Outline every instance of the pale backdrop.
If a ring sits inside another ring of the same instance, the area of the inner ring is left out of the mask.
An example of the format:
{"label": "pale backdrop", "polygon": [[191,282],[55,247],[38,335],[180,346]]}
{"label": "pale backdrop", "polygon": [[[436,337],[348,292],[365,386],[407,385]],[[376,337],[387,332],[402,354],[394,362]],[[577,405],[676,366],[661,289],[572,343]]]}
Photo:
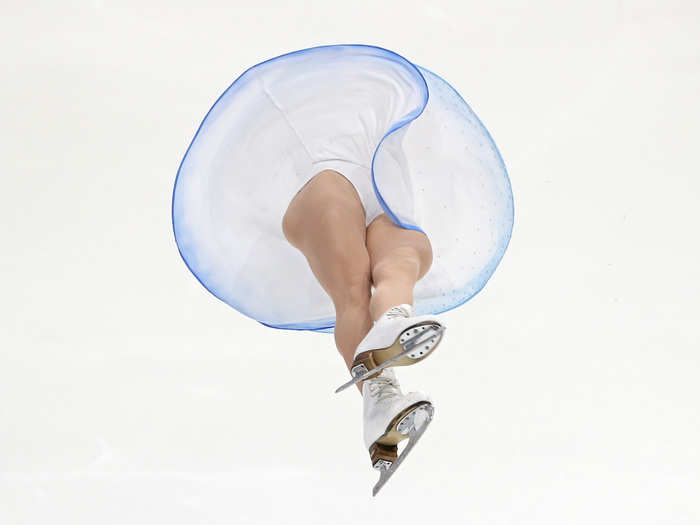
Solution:
{"label": "pale backdrop", "polygon": [[[698,137],[700,133],[700,6],[695,1],[490,2],[456,1],[142,2],[2,2],[0,6],[0,153],[3,161],[0,210],[0,524],[428,524],[700,524],[700,384],[700,286]],[[511,245],[493,278],[475,299],[443,316],[448,328],[444,346],[424,364],[398,372],[406,389],[424,389],[436,399],[436,419],[424,438],[376,500],[369,495],[376,479],[361,439],[361,400],[357,392],[332,393],[347,375],[330,335],[276,331],[244,317],[206,292],[181,262],[171,232],[169,200],[177,167],[201,119],[218,95],[247,67],[283,52],[329,43],[368,43],[388,48],[442,75],[461,92],[494,136],[510,172],[517,213]]]}

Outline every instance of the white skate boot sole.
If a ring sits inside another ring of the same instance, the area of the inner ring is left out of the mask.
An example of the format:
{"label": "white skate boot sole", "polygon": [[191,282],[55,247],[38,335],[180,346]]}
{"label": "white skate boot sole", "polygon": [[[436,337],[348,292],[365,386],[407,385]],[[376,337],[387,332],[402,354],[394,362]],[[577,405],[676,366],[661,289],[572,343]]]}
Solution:
{"label": "white skate boot sole", "polygon": [[361,381],[378,374],[385,368],[392,366],[408,366],[422,361],[436,349],[441,341],[446,327],[438,322],[430,321],[415,324],[404,329],[390,346],[366,351],[359,354],[355,357],[351,369],[352,379],[336,389],[335,393],[340,392]]}
{"label": "white skate boot sole", "polygon": [[[428,401],[421,401],[410,406],[400,412],[391,422],[384,433],[370,446],[369,451],[373,468],[380,470],[380,477],[373,489],[372,495],[375,496],[389,479],[393,475],[421,437],[432,420],[434,413],[434,406]],[[397,456],[399,443],[405,439],[409,440],[401,454]]]}

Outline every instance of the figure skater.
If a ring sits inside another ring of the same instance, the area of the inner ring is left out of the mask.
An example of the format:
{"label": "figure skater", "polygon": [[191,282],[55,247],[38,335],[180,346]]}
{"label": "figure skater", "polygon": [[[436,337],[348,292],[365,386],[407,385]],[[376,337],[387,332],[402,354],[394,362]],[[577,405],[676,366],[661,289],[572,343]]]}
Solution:
{"label": "figure skater", "polygon": [[[326,169],[314,176],[293,199],[284,217],[283,230],[287,240],[304,254],[312,271],[333,302],[336,315],[335,328],[335,343],[349,370],[355,374],[361,366],[365,373],[372,372],[382,363],[406,352],[402,344],[416,334],[421,341],[407,350],[410,354],[392,364],[412,364],[428,356],[439,344],[444,327],[435,316],[414,317],[412,310],[414,285],[429,270],[433,258],[430,242],[425,233],[396,226],[383,212],[366,225],[367,213],[355,188],[341,173]],[[409,431],[422,430],[432,416],[433,408],[430,399],[423,392],[402,393],[393,370],[387,367],[378,374],[357,382],[363,397],[363,435],[374,467],[390,475],[389,469],[397,460],[397,443],[408,437]],[[420,426],[416,427],[416,418],[421,416]]]}
{"label": "figure skater", "polygon": [[[373,467],[381,471],[373,495],[385,484],[424,432],[434,415],[433,401],[423,392],[403,393],[393,368],[420,363],[440,346],[447,328],[436,315],[463,304],[485,286],[505,252],[513,225],[513,205],[510,185],[503,161],[487,130],[456,91],[439,76],[386,49],[363,45],[332,45],[293,52],[261,63],[245,71],[220,97],[204,119],[180,165],[173,195],[173,224],[179,252],[192,272],[209,291],[247,316],[273,328],[334,333],[335,345],[352,377],[335,392],[356,384],[363,398],[363,436]],[[408,440],[399,455],[399,443]]]}

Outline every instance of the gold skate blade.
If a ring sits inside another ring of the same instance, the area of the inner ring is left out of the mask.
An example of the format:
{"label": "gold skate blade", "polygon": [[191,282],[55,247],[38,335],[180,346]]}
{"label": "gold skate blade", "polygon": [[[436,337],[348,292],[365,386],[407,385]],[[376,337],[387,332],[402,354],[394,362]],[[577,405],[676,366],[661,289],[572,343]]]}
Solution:
{"label": "gold skate blade", "polygon": [[[446,326],[431,321],[427,321],[405,328],[390,346],[380,349],[371,350],[358,354],[352,365],[351,370],[358,371],[353,378],[336,389],[335,393],[340,392],[357,383],[377,375],[385,368],[392,366],[408,366],[419,362],[431,355],[441,342]],[[416,330],[423,325],[428,327],[402,342],[402,336]],[[431,348],[428,344],[428,349],[422,351],[415,348],[430,341],[437,336],[437,340]],[[409,357],[410,354],[414,354],[419,353],[418,357]]]}

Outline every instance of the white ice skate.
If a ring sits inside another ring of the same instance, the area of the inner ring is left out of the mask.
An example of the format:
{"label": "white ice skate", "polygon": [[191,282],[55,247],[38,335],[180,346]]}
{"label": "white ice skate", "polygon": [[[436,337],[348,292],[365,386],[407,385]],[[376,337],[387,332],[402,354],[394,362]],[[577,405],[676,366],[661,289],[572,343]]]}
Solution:
{"label": "white ice skate", "polygon": [[402,304],[391,308],[377,321],[357,347],[351,369],[352,379],[335,390],[336,393],[377,374],[383,369],[392,366],[408,366],[421,361],[431,354],[439,344],[446,328],[435,315],[413,316],[412,307],[408,304]]}
{"label": "white ice skate", "polygon": [[[373,468],[380,470],[380,477],[373,489],[374,497],[390,477],[391,477],[422,435],[433,418],[434,408],[429,397],[421,392],[411,392],[405,395],[401,391],[393,369],[385,369],[377,376],[365,381],[362,388],[363,400],[363,432],[365,444],[369,452]],[[405,439],[409,440],[398,458],[398,443]]]}

